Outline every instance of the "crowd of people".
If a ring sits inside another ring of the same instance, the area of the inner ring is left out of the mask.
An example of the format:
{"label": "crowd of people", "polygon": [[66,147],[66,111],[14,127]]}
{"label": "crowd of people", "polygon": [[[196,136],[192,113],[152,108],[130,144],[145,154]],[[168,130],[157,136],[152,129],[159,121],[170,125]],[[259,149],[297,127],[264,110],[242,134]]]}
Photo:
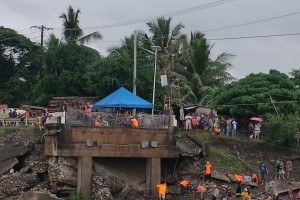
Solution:
{"label": "crowd of people", "polygon": [[236,136],[237,134],[237,123],[234,117],[228,118],[230,117],[225,117],[216,115],[212,117],[205,115],[198,114],[194,113],[188,113],[184,118],[184,128],[186,132],[191,133],[192,133],[199,130],[202,131],[209,131],[212,135],[219,134],[223,134],[227,135]]}
{"label": "crowd of people", "polygon": [[[189,192],[196,192],[197,198],[202,200],[207,199],[210,195],[212,200],[216,200],[218,199],[225,200],[238,199],[247,200],[251,200],[253,197],[250,190],[261,185],[265,188],[267,174],[269,174],[268,168],[264,162],[260,162],[258,169],[259,174],[253,173],[252,176],[238,174],[234,174],[233,178],[237,185],[235,192],[232,189],[231,185],[223,186],[225,191],[220,192],[219,187],[216,183],[212,182],[212,175],[213,169],[211,164],[208,160],[205,165],[202,174],[204,174],[203,181],[196,186],[196,191],[193,191],[190,186],[189,180],[185,179],[185,178],[178,182],[180,187],[181,195],[185,196]],[[289,158],[285,162],[278,160],[275,167],[276,171],[274,178],[270,178],[267,186],[268,190],[265,194],[264,200],[279,200],[279,196],[276,190],[275,179],[289,179],[292,171],[292,162]],[[161,200],[165,199],[168,189],[166,182],[164,182],[157,185],[158,193],[159,197]],[[295,196],[292,187],[289,188],[288,196],[290,200],[300,198],[300,190]]]}
{"label": "crowd of people", "polygon": [[2,112],[0,116],[0,124],[3,126],[7,126],[12,125],[7,122],[7,119],[19,118],[21,121],[21,123],[27,124],[27,120],[29,119],[30,115],[29,111],[28,110],[24,112],[22,111],[23,112],[18,112],[17,109],[10,109],[8,113],[7,114],[6,110],[2,110]]}

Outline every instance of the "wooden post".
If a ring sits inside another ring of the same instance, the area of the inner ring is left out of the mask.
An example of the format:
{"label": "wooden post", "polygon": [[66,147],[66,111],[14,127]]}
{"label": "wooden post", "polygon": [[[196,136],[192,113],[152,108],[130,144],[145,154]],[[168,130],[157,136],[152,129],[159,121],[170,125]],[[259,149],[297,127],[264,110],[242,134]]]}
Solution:
{"label": "wooden post", "polygon": [[91,196],[92,182],[92,157],[90,156],[80,156],[82,157],[78,157],[78,161],[77,182],[77,192],[85,195],[90,197]]}

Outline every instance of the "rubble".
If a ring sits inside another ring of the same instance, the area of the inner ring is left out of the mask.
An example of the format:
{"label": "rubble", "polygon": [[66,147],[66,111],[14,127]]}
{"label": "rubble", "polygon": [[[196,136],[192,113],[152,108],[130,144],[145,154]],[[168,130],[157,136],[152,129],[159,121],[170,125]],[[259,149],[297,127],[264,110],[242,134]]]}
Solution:
{"label": "rubble", "polygon": [[2,180],[0,180],[0,199],[3,199],[7,197],[18,195],[23,191],[29,190],[29,189],[34,187],[34,186],[40,182],[40,180],[36,173],[25,174],[15,173],[13,174],[9,175],[11,176],[2,177]]}
{"label": "rubble", "polygon": [[42,190],[40,191],[33,191],[25,192],[21,193],[20,197],[18,198],[21,200],[30,200],[28,199],[33,200],[62,200],[62,199],[57,197],[56,195],[52,194],[48,191],[44,191]]}

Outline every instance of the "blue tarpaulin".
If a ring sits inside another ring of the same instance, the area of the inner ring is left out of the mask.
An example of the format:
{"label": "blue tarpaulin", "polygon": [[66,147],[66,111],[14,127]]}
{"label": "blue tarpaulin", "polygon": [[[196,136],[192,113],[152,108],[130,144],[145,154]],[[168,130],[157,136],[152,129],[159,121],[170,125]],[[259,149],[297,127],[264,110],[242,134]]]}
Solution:
{"label": "blue tarpaulin", "polygon": [[93,105],[93,109],[108,108],[137,108],[148,109],[152,109],[153,105],[145,100],[135,95],[123,87],[120,88],[111,94]]}

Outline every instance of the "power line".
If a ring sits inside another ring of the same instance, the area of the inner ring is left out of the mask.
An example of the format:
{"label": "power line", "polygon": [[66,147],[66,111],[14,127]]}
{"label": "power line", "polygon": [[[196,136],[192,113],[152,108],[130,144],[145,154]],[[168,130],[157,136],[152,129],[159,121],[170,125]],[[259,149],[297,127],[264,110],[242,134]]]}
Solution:
{"label": "power line", "polygon": [[259,23],[272,20],[286,17],[295,15],[300,14],[300,10],[299,12],[296,12],[292,13],[279,16],[268,18],[260,20],[253,21],[240,24],[229,26],[218,28],[207,30],[202,32],[204,32],[204,33],[216,31],[221,30],[228,29],[232,28],[239,27],[252,24]]}
{"label": "power line", "polygon": [[257,103],[241,104],[227,104],[217,105],[214,107],[221,107],[225,106],[223,107],[230,106],[252,106],[259,105],[274,104],[272,103],[277,104],[281,104],[292,103],[296,103],[300,102],[300,101],[296,101],[298,100],[294,101],[278,101],[271,103],[273,102],[265,103]]}
{"label": "power line", "polygon": [[[133,20],[112,24],[96,26],[92,27],[88,27],[82,28],[83,30],[94,29],[112,28],[117,27],[131,25],[148,22],[162,16],[167,16],[171,17],[185,14],[198,11],[217,6],[231,2],[236,0],[220,0],[204,4],[197,6],[168,13],[162,14],[160,15],[147,18],[145,18]],[[72,28],[70,29],[65,29],[68,30],[76,30],[79,28]],[[53,28],[56,30],[62,30],[62,28]]]}
{"label": "power line", "polygon": [[210,39],[208,38],[207,40],[217,41],[220,40],[228,40],[243,39],[261,38],[273,37],[277,37],[288,36],[300,35],[300,33],[287,33],[283,34],[277,34],[263,35],[249,36],[233,37],[217,38],[210,38]]}

